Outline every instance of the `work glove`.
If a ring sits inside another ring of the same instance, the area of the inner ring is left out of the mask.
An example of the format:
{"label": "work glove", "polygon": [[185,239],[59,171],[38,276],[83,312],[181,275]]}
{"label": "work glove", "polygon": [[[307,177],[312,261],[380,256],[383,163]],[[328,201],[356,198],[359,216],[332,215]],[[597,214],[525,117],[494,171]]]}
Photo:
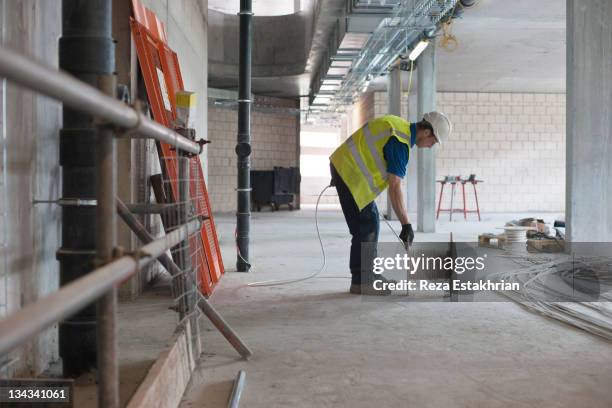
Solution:
{"label": "work glove", "polygon": [[399,237],[406,245],[412,245],[414,238],[414,233],[412,227],[413,226],[410,223],[402,225],[402,229],[400,234]]}

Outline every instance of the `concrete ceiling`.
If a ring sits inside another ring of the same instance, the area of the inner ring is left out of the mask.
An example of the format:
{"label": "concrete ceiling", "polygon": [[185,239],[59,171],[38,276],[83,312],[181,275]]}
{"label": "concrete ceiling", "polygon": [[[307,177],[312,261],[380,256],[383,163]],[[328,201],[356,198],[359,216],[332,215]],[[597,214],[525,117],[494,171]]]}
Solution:
{"label": "concrete ceiling", "polygon": [[[505,92],[565,92],[566,33],[565,0],[512,0],[481,0],[475,7],[465,10],[462,18],[454,20],[452,32],[460,43],[455,51],[450,52],[438,47],[438,91]],[[386,85],[385,78],[380,78],[371,85],[371,89],[383,89]],[[404,79],[407,83],[408,74],[404,72]]]}
{"label": "concrete ceiling", "polygon": [[566,0],[482,0],[476,7],[466,10],[463,19],[455,20],[454,34],[459,41],[459,48],[453,52],[439,51],[439,89],[446,91],[502,91],[565,92],[566,28]]}
{"label": "concrete ceiling", "polygon": [[[458,48],[452,52],[439,48],[438,55],[438,89],[442,91],[505,92],[565,92],[565,0],[481,0],[476,6],[465,10],[463,17],[453,21],[452,32],[459,41]],[[277,62],[267,65],[275,69],[263,69],[266,64],[254,67],[253,92],[281,96],[292,96],[305,95],[308,91],[309,78],[325,52],[329,31],[326,23],[335,21],[343,9],[344,0],[320,0],[305,6],[309,2],[300,1],[305,10],[296,15],[276,18],[289,18],[273,30],[267,30],[271,20],[262,20],[276,17],[259,17],[254,23],[265,22],[256,32],[263,30],[269,31],[265,49],[286,49],[281,53],[275,51],[275,56],[300,51],[291,70],[284,70]],[[232,69],[210,70],[214,74],[209,85],[225,88],[234,88],[237,84],[237,61],[224,61],[233,65]],[[299,15],[305,20],[299,27],[305,30],[304,35],[311,39],[303,38],[296,44],[288,44],[286,32],[293,30],[295,38],[296,19]],[[209,8],[229,7],[234,3],[220,0],[209,0]],[[386,81],[384,77],[371,82],[370,89],[385,89]],[[224,43],[211,34],[209,44],[214,48]],[[260,5],[284,3],[296,5],[296,1],[274,2],[261,0]],[[313,22],[312,7],[313,3],[318,4],[318,9]],[[228,20],[220,24],[228,36]],[[237,33],[237,25],[230,29]],[[217,24],[211,21],[211,30]],[[301,72],[295,69],[301,64]],[[220,48],[228,49],[226,43]]]}
{"label": "concrete ceiling", "polygon": [[[346,0],[299,0],[301,11],[290,15],[278,16],[255,16],[253,22],[253,67],[252,90],[255,94],[283,97],[295,97],[308,95],[312,73],[318,67],[326,52],[334,24],[343,12]],[[208,35],[209,55],[209,87],[236,90],[238,85],[238,18],[234,15],[228,15],[212,9],[213,3],[209,0],[209,31]],[[296,4],[296,1],[284,0],[283,2]]]}

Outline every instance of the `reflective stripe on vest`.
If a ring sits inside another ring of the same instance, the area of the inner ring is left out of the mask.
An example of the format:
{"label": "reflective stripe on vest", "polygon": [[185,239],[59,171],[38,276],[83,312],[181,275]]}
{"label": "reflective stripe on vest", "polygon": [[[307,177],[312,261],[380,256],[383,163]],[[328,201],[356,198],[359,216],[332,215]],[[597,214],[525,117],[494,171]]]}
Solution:
{"label": "reflective stripe on vest", "polygon": [[[384,162],[384,158],[380,157],[375,146],[375,142],[379,141],[382,138],[390,136],[390,129],[375,136],[373,136],[367,124],[363,129],[364,136],[369,149],[376,163],[378,170],[385,179],[387,178],[386,166]],[[377,192],[380,193],[380,191]]]}
{"label": "reflective stripe on vest", "polygon": [[[369,170],[357,148],[354,141],[351,136],[346,142],[351,152],[353,158],[357,164],[359,168],[365,177],[371,190],[379,194],[381,192],[375,185],[372,173]],[[387,173],[383,166],[383,170]]]}
{"label": "reflective stripe on vest", "polygon": [[384,158],[383,148],[390,137],[396,136],[399,141],[407,145],[410,153],[410,124],[399,117],[388,115],[373,120],[351,135],[348,140],[335,151],[330,158],[339,174],[351,192],[356,203],[360,210],[377,197],[388,185],[386,166],[386,162]]}

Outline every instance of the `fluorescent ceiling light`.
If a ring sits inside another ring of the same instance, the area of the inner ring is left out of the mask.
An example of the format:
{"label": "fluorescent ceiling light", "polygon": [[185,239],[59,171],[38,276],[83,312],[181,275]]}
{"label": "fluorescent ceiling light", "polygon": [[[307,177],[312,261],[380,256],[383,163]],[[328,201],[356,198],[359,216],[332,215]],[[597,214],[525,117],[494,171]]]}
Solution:
{"label": "fluorescent ceiling light", "polygon": [[370,82],[368,79],[367,81],[365,81],[363,86],[361,92],[364,93],[366,92],[369,86]]}
{"label": "fluorescent ceiling light", "polygon": [[322,82],[323,85],[341,85],[342,81],[343,80],[335,79],[324,79]]}
{"label": "fluorescent ceiling light", "polygon": [[322,91],[334,91],[339,89],[340,85],[332,84],[325,84],[320,87],[321,92]]}
{"label": "fluorescent ceiling light", "polygon": [[425,40],[421,40],[412,51],[409,55],[409,59],[414,62],[427,47],[429,44],[429,42]]}
{"label": "fluorescent ceiling light", "polygon": [[401,24],[402,20],[400,17],[394,17],[392,18],[387,18],[385,19],[386,23],[386,26],[397,26]]}
{"label": "fluorescent ceiling light", "polygon": [[352,64],[352,61],[333,60],[330,67],[333,68],[350,68]]}
{"label": "fluorescent ceiling light", "polygon": [[328,74],[333,75],[340,75],[345,76],[348,74],[349,68],[350,67],[333,67],[333,66],[329,68],[328,73]]}

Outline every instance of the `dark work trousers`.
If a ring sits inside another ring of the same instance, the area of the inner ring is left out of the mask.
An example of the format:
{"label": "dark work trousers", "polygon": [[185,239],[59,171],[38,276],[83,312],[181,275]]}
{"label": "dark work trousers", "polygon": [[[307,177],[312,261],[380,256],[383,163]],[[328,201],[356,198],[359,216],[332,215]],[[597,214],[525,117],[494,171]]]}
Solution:
{"label": "dark work trousers", "polygon": [[331,163],[330,168],[332,180],[332,184],[336,187],[343,213],[351,235],[352,235],[349,265],[352,277],[352,284],[362,284],[362,271],[364,278],[368,279],[372,278],[372,263],[373,259],[376,255],[375,245],[371,245],[372,249],[367,251],[367,260],[364,260],[363,271],[362,270],[362,243],[375,243],[378,241],[379,229],[379,213],[376,205],[374,201],[370,203],[360,211],[357,206],[350,191]]}

